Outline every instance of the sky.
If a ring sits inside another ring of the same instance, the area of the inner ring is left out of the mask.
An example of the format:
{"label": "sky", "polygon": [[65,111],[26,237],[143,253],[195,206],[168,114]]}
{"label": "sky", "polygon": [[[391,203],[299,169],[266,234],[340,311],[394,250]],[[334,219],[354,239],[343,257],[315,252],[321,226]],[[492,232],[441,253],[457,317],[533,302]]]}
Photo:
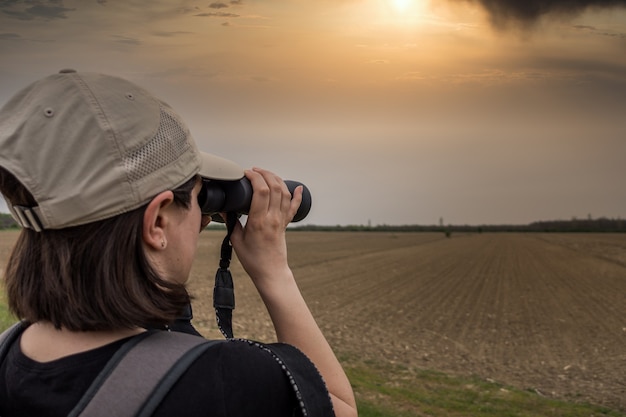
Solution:
{"label": "sky", "polygon": [[31,82],[65,68],[118,75],[144,87],[173,106],[189,126],[200,148],[248,167],[260,166],[309,186],[314,206],[302,224],[337,225],[527,224],[534,221],[579,218],[626,218],[626,97],[626,0],[530,0],[525,2],[488,0],[188,0],[97,0],[0,0],[0,104]]}

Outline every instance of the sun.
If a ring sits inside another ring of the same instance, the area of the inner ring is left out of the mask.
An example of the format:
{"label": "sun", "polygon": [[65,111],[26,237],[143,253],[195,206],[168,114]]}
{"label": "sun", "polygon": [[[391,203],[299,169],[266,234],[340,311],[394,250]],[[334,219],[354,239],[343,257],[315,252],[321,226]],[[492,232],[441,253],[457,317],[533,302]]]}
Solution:
{"label": "sun", "polygon": [[387,3],[387,8],[398,18],[408,18],[420,16],[424,14],[427,8],[428,0],[383,0]]}
{"label": "sun", "polygon": [[428,20],[430,15],[429,6],[431,0],[368,0],[371,6],[368,10],[372,15],[372,20],[391,27],[402,28],[409,28],[414,29]]}
{"label": "sun", "polygon": [[409,10],[413,4],[414,0],[390,0],[391,4],[393,8],[396,12],[405,12]]}

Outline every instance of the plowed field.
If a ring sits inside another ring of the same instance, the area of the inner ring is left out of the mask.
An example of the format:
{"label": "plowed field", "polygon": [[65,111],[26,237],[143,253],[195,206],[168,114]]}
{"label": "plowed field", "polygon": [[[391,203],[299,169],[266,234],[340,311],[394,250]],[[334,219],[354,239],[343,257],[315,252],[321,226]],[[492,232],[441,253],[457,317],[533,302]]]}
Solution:
{"label": "plowed field", "polygon": [[[441,234],[411,233],[289,232],[290,261],[304,295],[330,342],[348,360],[361,361],[374,360],[400,364],[410,369],[430,369],[463,375],[475,375],[546,395],[602,404],[626,410],[626,235],[606,234],[474,234],[445,236]],[[195,322],[206,335],[218,337],[211,305],[212,282],[223,232],[211,231],[202,234],[198,259],[192,272],[191,291],[196,298],[194,306]],[[235,336],[271,341],[274,336],[264,306],[235,260],[231,268],[236,282],[237,308],[234,315]],[[10,243],[14,235],[1,232],[2,243]],[[3,263],[6,249],[0,248]]]}

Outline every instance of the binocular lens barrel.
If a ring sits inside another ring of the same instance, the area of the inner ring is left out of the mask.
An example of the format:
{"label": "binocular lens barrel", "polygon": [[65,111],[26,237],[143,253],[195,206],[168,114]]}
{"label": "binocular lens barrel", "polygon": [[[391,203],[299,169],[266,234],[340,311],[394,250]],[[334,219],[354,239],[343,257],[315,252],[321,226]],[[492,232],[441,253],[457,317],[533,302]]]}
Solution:
{"label": "binocular lens barrel", "polygon": [[[253,192],[252,186],[249,180],[245,177],[239,180],[233,181],[203,180],[203,186],[198,198],[199,203],[203,214],[210,214],[234,212],[241,215],[249,213]],[[285,180],[288,189],[293,197],[295,189],[298,185],[303,185],[303,194],[301,204],[292,222],[297,222],[305,218],[309,213],[311,206],[311,195],[309,189],[303,184],[297,181]],[[212,217],[216,220],[216,215]]]}

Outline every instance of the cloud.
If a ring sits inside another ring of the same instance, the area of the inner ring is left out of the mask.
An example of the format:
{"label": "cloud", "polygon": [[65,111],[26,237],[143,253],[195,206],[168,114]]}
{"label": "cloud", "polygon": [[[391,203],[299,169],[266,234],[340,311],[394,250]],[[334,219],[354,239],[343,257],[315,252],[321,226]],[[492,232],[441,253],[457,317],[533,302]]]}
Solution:
{"label": "cloud", "polygon": [[66,13],[76,9],[64,7],[62,0],[52,0],[47,2],[38,0],[32,0],[27,2],[9,1],[0,2],[0,8],[4,14],[11,18],[22,20],[32,20],[38,18],[46,20],[59,19],[63,19],[67,18]]}
{"label": "cloud", "polygon": [[137,38],[133,38],[121,35],[112,35],[112,38],[113,36],[115,42],[130,45],[141,45],[142,42],[138,39]]}
{"label": "cloud", "polygon": [[178,13],[182,14],[186,14],[193,13],[197,12],[201,10],[199,7],[195,6],[193,7],[181,7],[177,9]]}
{"label": "cloud", "polygon": [[403,82],[416,82],[424,84],[436,84],[453,88],[461,86],[474,86],[479,87],[512,85],[522,83],[526,84],[531,81],[539,82],[546,78],[545,74],[520,71],[514,72],[510,72],[495,68],[492,68],[477,72],[461,72],[448,74],[434,75],[430,75],[415,71],[407,72],[395,77],[396,81]]}
{"label": "cloud", "polygon": [[593,26],[585,25],[573,25],[573,28],[596,35],[609,37],[613,38],[626,39],[626,33],[621,32],[609,31],[603,31]]}
{"label": "cloud", "polygon": [[596,27],[587,25],[574,25],[573,27],[577,29],[582,30],[596,31],[597,29]]}
{"label": "cloud", "polygon": [[208,68],[203,68],[184,66],[186,67],[173,67],[145,72],[142,73],[141,78],[148,78],[158,80],[162,83],[162,80],[183,79],[195,79],[201,82],[206,82],[206,80],[215,78],[220,76],[219,71],[213,71]]}
{"label": "cloud", "polygon": [[232,13],[220,12],[210,12],[208,13],[202,13],[196,14],[193,16],[202,17],[228,17],[235,18],[240,16],[240,15]]}
{"label": "cloud", "polygon": [[15,41],[23,40],[23,39],[19,34],[15,33],[0,33],[0,40]]}
{"label": "cloud", "polygon": [[180,35],[184,35],[193,34],[193,32],[183,31],[158,31],[153,33],[154,36],[163,37],[175,37]]}
{"label": "cloud", "polygon": [[540,19],[547,16],[556,17],[573,17],[591,8],[605,8],[626,7],[626,0],[516,0],[469,0],[472,2],[480,4],[489,14],[492,22],[496,27],[503,28],[512,23],[520,25],[524,27],[531,27]]}
{"label": "cloud", "polygon": [[21,35],[17,33],[9,32],[0,33],[0,41],[15,42],[22,42],[24,41],[40,43],[49,43],[56,42],[52,39],[48,39],[26,38]]}
{"label": "cloud", "polygon": [[3,10],[3,13],[12,18],[20,20],[31,20],[35,17],[25,12],[10,10]]}
{"label": "cloud", "polygon": [[221,2],[214,2],[209,5],[209,8],[216,9],[226,8],[230,7],[226,4]]}

